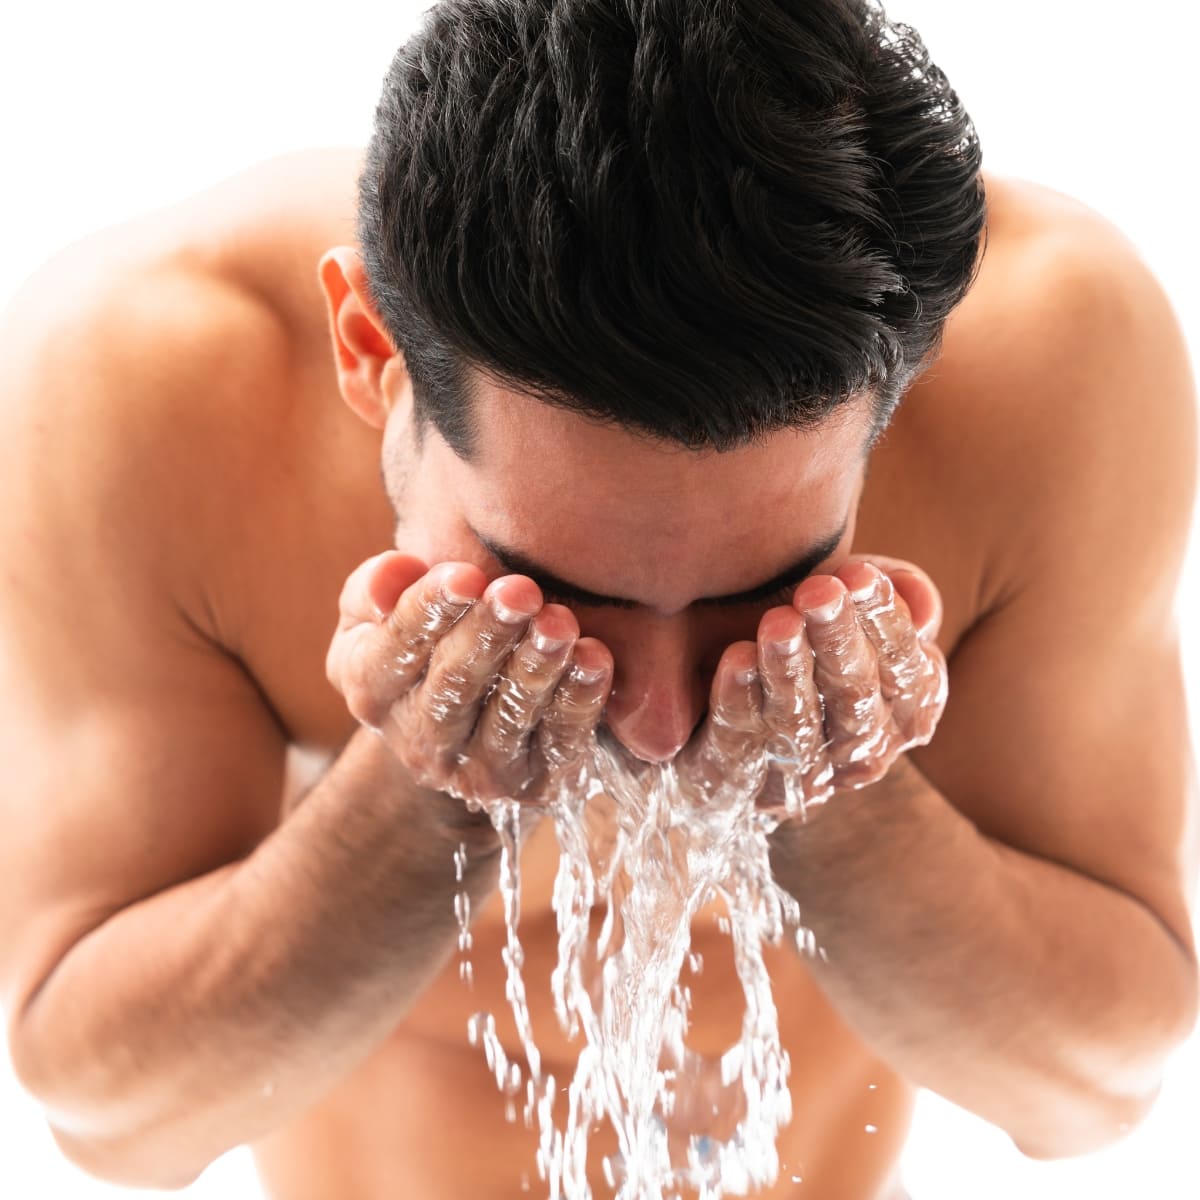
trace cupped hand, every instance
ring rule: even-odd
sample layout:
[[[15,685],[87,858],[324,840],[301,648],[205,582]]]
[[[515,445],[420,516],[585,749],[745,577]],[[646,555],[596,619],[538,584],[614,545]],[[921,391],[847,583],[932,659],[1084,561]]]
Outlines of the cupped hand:
[[[726,648],[713,681],[708,718],[680,757],[680,776],[703,795],[713,797],[722,789],[758,789],[757,806],[797,813],[843,789],[859,788],[882,779],[903,751],[930,741],[946,704],[949,674],[937,641],[943,610],[939,592],[927,575],[911,563],[876,555],[854,555],[832,575],[811,576],[796,590],[792,605],[773,608],[761,617],[756,642],[740,641]]]
[[[340,618],[325,661],[328,679],[342,694],[353,717],[380,735],[417,786],[455,796],[474,808],[505,797],[538,804],[557,775],[579,760],[590,744],[613,678],[611,653],[596,639],[581,638],[575,616],[563,605],[545,604],[536,583],[523,576],[505,576],[489,582],[474,564],[449,562],[432,566],[399,552],[387,552],[362,563],[347,580],[339,600]]]

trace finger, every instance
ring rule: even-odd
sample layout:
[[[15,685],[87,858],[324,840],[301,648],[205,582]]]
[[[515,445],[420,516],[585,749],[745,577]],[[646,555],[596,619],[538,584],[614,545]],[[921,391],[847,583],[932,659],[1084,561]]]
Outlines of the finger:
[[[887,702],[911,696],[928,673],[929,661],[923,649],[907,605],[888,577],[871,564],[859,563],[839,575],[849,588],[859,622],[873,646],[882,695]]]
[[[744,744],[745,734],[760,734],[762,730],[762,688],[758,668],[757,643],[741,640],[730,645],[723,654],[715,673],[710,691],[709,719],[715,730],[714,743],[720,751],[730,751]]]
[[[403,687],[403,678],[397,686],[389,682],[382,700],[375,690],[386,649],[380,650],[379,632],[386,619],[388,597],[394,599],[425,575],[428,569],[421,560],[395,551],[386,551],[365,561],[354,570],[344,583],[339,598],[339,623],[326,654],[326,677],[345,697],[352,714],[374,726],[397,690]]]
[[[760,621],[757,637],[759,670],[763,693],[763,719],[770,734],[791,742],[804,727],[813,727],[820,734],[822,717],[821,701],[814,680],[814,654],[806,634],[804,620],[793,608],[784,606],[769,610]]]
[[[461,754],[476,725],[482,705],[493,688],[510,655],[525,634],[529,622],[542,606],[541,590],[526,577],[505,576],[490,583],[483,596],[432,648],[425,678],[415,694],[418,712],[431,726],[422,732],[441,756]]]
[[[856,572],[857,594],[853,593],[860,622],[876,649],[881,689],[890,710],[893,723],[903,742],[902,750],[930,741],[943,711],[948,692],[948,674],[944,656],[936,642],[919,637],[907,605],[889,578],[873,568]]]
[[[531,735],[542,714],[551,704],[560,681],[567,669],[579,630],[574,615],[564,605],[548,604],[541,609],[503,667],[496,687],[483,706],[469,753],[498,765],[519,763],[527,757]]]
[[[561,767],[581,759],[595,733],[611,688],[613,665],[611,654],[602,642],[594,638],[581,638],[575,643],[573,659],[569,669],[562,677],[552,702],[543,715],[536,732],[536,744],[544,760],[553,767]]]
[[[756,788],[761,781],[762,756],[754,752],[763,737],[762,694],[757,661],[757,645],[743,640],[727,647],[717,667],[710,690],[709,711],[696,741],[681,752],[681,774],[707,799],[714,800],[722,789],[729,788],[739,793]]]
[[[814,652],[814,678],[824,703],[826,737],[832,744],[829,755],[838,763],[859,763],[881,753],[891,726],[891,716],[880,691],[875,650],[858,622],[854,606],[841,580],[828,576],[815,576],[806,581],[797,594],[796,605],[803,605],[807,633]]]
[[[339,628],[347,628],[354,624],[380,622],[396,603],[403,592],[429,571],[429,567],[422,560],[396,551],[386,551],[364,561],[346,579],[339,597]]]
[[[372,652],[391,674],[397,690],[405,690],[414,685],[427,668],[432,649],[475,602],[486,583],[484,574],[471,563],[440,563],[402,593],[398,601],[382,619],[380,626],[382,641],[374,644]],[[379,589],[386,594],[386,583]]]
[[[781,807],[790,813],[802,812],[805,804],[822,797],[827,789],[831,770],[824,744],[826,740],[823,703],[815,682],[815,657],[801,616],[791,606],[769,610],[760,621],[758,636],[760,671],[764,695],[763,711],[767,734],[768,761],[773,769],[757,802],[760,807]]]
[[[391,612],[383,615],[376,613],[347,629],[344,625],[371,609],[372,570],[380,569],[379,558],[358,571],[359,578],[344,588],[342,626],[331,642],[326,661],[327,678],[344,694],[349,710],[360,721],[378,730],[395,702],[408,693],[424,672],[432,645],[470,606],[457,593],[457,574],[464,566],[469,576],[483,574],[468,564],[449,564],[432,569],[407,588]],[[379,587],[384,594],[396,586],[394,574],[392,581]],[[456,592],[445,591],[442,585],[448,576]],[[414,559],[397,569],[413,571]]]

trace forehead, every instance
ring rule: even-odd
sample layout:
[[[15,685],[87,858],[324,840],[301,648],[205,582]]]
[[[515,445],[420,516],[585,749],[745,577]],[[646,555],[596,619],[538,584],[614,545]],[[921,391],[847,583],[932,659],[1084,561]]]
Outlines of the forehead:
[[[667,608],[695,596],[744,590],[796,559],[799,552],[838,529],[850,513],[862,479],[869,414],[867,404],[848,406],[814,431],[783,430],[761,443],[720,454],[655,443],[621,428],[607,426],[520,395],[481,385],[474,412],[479,453],[470,465],[455,459],[449,468],[461,476],[455,488],[464,520],[499,543],[523,552],[565,578],[599,593],[644,597]]]

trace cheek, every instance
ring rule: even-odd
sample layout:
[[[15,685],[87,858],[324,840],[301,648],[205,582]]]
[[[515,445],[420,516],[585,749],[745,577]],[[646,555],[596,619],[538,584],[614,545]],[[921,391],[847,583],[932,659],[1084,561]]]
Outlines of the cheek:
[[[420,504],[414,504],[401,513],[395,528],[395,545],[397,550],[418,557],[432,568],[436,564],[445,562],[470,563],[480,568],[490,581],[502,573],[487,552],[453,515],[433,506],[425,512]]]

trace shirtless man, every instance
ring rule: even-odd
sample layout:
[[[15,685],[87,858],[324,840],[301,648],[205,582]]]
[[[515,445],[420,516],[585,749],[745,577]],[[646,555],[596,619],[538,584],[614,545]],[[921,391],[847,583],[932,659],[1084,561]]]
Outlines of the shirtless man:
[[[418,353],[401,354],[352,242],[362,151],[324,150],[270,161],[161,214],[92,237],[51,260],[19,293],[3,319],[0,509],[5,554],[0,978],[12,1064],[70,1159],[98,1177],[131,1186],[182,1187],[230,1147],[248,1142],[273,1200],[509,1199],[537,1188],[534,1133],[509,1123],[480,1051],[466,1044],[467,1015],[488,1008],[510,1053],[520,1049],[504,1002],[495,834],[448,792],[511,788],[535,798],[545,755],[602,729],[642,759],[693,761],[723,710],[751,745],[782,685],[771,641],[795,632],[821,686],[832,747],[851,722],[838,687],[894,644],[920,642],[919,684],[936,716],[939,663],[948,663],[949,700],[927,745],[884,738],[851,789],[846,761],[830,801],[777,831],[772,860],[829,961],[780,946],[769,953],[794,1102],[772,1198],[890,1199],[917,1087],[925,1085],[994,1122],[1030,1157],[1074,1156],[1116,1140],[1149,1110],[1167,1057],[1194,1025],[1197,973],[1189,914],[1195,855],[1190,763],[1173,604],[1196,480],[1193,384],[1179,327],[1162,291],[1127,241],[1095,212],[1042,186],[986,174],[987,252],[958,261],[966,296],[868,461],[871,396],[852,396],[807,429],[778,425],[717,455],[524,395],[468,363],[472,399],[460,412],[472,455],[413,412]],[[602,245],[600,261],[664,289],[644,311],[590,294],[629,339],[691,297],[696,329],[728,328],[702,357],[659,338],[672,395],[726,405],[731,346],[778,356],[789,311],[739,266],[708,282],[690,210],[648,242]],[[465,179],[472,128],[485,130],[491,177],[526,188],[507,199],[515,218],[563,216],[494,127],[512,107],[462,106],[471,85],[511,98],[523,86],[500,24],[458,29],[446,24],[421,46],[439,87],[462,87],[457,110],[427,99],[460,154],[421,164],[430,199],[413,239],[449,214],[433,180]],[[545,983],[553,964],[554,830],[542,820],[523,851],[522,930],[535,1036],[557,1078],[569,1078],[577,1047],[558,1032]],[[831,2],[806,6],[812,28],[743,30],[756,70],[723,48],[729,80],[756,78],[772,103],[817,104],[794,80],[835,74],[819,24],[848,20]],[[706,911],[693,930],[707,967],[696,990],[691,1045],[715,1053],[737,1037],[741,996],[725,940]],[[724,142],[710,109],[671,92],[666,73],[641,163],[664,179]],[[776,142],[806,164],[799,192],[824,180],[843,217],[873,185],[839,175],[835,119],[816,142],[765,120],[740,135],[762,169]],[[589,86],[623,69],[618,32],[557,28],[560,102],[578,118]],[[895,194],[902,207],[964,204],[958,251],[973,248],[970,153],[953,167],[929,155]],[[503,676],[540,686],[517,748],[467,741],[494,720],[478,699]],[[874,578],[874,558],[899,599],[886,642],[868,640],[850,605],[828,626],[815,611]],[[870,65],[874,157],[912,145],[918,117],[887,91],[917,86]],[[458,979],[451,853],[466,841],[474,920],[474,990]],[[746,240],[777,264],[788,195],[752,190],[742,174]],[[528,327],[512,298],[530,278],[487,277],[475,257],[474,299]],[[555,369],[636,374],[635,355],[587,359],[547,337]],[[620,215],[629,238],[652,230],[591,175],[592,219]],[[464,671],[462,706],[432,713],[426,683]],[[871,679],[867,720],[912,724]],[[907,269],[928,279],[942,258],[908,237]],[[578,288],[578,264],[563,256],[549,279]],[[452,746],[470,746],[473,775],[456,778]],[[580,319],[580,291],[563,293],[563,328]],[[705,140],[673,146],[683,112]],[[835,332],[867,308],[840,297]],[[778,594],[714,605],[769,580]],[[812,275],[828,306],[831,267]],[[566,642],[540,656],[535,634]]]

